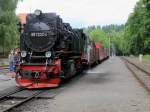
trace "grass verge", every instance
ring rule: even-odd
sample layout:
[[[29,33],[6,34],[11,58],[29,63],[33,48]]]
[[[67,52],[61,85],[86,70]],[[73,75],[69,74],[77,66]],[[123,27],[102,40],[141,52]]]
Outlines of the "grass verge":
[[[149,61],[150,63],[150,54],[146,55],[144,55],[144,59],[145,61]]]

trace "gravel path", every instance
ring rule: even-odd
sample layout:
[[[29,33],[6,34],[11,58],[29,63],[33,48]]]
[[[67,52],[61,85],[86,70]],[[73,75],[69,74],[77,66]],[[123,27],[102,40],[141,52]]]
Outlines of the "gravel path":
[[[37,100],[30,102],[23,106],[13,111],[16,112],[150,112],[150,95],[137,81],[126,67],[122,60],[120,58],[116,57],[107,61],[93,69],[88,71],[87,74],[77,80],[74,81],[66,86],[64,90],[60,93],[53,99],[49,99]]]
[[[10,78],[12,77],[7,74],[8,72],[8,59],[6,58],[0,58],[0,92],[4,90],[5,89],[16,86],[16,83],[14,78]]]
[[[0,74],[0,92],[4,90],[5,89],[16,86],[16,83],[14,78],[11,78],[7,76],[6,75]]]

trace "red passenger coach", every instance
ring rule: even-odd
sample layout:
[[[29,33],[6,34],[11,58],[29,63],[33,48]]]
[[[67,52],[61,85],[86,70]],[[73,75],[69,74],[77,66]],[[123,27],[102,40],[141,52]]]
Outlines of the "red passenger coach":
[[[95,43],[96,52],[95,55],[96,61],[99,62],[100,60],[100,47],[101,47],[100,43],[96,42]]]
[[[104,48],[104,54],[106,60],[109,56],[108,49]]]
[[[95,55],[96,61],[101,62],[107,58],[108,58],[108,56],[107,49],[105,48],[103,48],[102,44],[98,42],[95,42],[96,50],[96,55],[95,53],[96,57]]]
[[[98,62],[100,62],[105,58],[104,55],[104,49],[101,44],[102,43],[96,42],[95,41],[96,49],[96,58]]]
[[[94,64],[96,60],[95,55],[96,53],[95,44],[92,40],[90,43],[90,50],[89,59],[89,63],[88,63],[90,66]]]
[[[97,64],[101,62],[107,58],[108,57],[107,50],[108,49],[104,49],[101,43],[97,42],[91,41],[89,45],[90,45],[89,48],[90,49],[89,52],[90,52],[88,58],[89,56],[89,60],[88,63],[90,66],[94,64]]]

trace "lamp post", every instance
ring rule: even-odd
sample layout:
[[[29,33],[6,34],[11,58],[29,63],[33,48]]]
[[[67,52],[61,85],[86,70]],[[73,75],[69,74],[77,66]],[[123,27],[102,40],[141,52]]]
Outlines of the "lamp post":
[[[109,57],[111,56],[111,45],[110,44],[111,44],[110,40],[111,36],[111,33],[109,33],[109,38],[108,36],[109,40]]]

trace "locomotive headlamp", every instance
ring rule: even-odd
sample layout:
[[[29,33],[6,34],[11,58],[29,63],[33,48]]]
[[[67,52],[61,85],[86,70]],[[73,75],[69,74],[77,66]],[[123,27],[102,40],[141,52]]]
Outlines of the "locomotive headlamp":
[[[45,54],[46,57],[49,58],[51,57],[51,52],[49,51],[48,50]]]
[[[40,16],[42,12],[41,10],[35,10],[34,14],[37,16]]]
[[[21,57],[24,57],[22,58],[26,57],[27,53],[26,51],[21,51]]]

